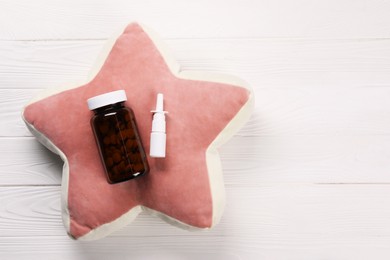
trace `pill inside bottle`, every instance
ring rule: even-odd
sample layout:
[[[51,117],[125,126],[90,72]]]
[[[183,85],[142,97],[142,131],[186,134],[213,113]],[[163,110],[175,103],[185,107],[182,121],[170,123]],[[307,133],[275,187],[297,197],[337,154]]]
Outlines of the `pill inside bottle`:
[[[105,171],[108,182],[112,184],[132,179],[145,174],[149,171],[149,167],[137,126],[135,116],[133,110],[125,105],[127,98],[126,94],[124,90],[118,90],[93,97],[87,100],[88,106],[94,113],[91,119],[91,125],[95,138],[96,142]]]

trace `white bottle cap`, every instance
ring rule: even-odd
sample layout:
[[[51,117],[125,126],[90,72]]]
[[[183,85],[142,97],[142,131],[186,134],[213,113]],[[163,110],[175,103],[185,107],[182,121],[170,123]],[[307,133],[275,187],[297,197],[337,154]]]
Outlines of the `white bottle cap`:
[[[123,90],[116,90],[118,91],[114,91],[99,95],[88,99],[87,101],[89,109],[92,110],[105,106],[112,104],[118,103],[119,102],[123,102],[127,100],[126,92]]]

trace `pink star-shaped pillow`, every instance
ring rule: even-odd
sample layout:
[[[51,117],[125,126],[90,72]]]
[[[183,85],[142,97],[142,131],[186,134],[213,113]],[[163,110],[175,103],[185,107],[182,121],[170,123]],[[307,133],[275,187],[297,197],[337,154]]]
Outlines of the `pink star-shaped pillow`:
[[[217,148],[229,139],[250,116],[253,105],[253,95],[249,88],[241,81],[232,77],[180,70],[179,65],[167,54],[166,50],[151,32],[138,24],[134,23],[127,26],[123,33],[115,40],[111,42],[93,71],[93,75],[85,84],[67,89],[56,89],[50,93],[43,93],[24,108],[23,117],[28,127],[38,140],[55,153],[59,154],[64,162],[62,185],[62,209],[63,221],[67,231],[73,238],[89,240],[101,238],[131,222],[142,211],[154,213],[170,223],[185,228],[209,228],[216,224],[221,217],[224,205],[224,193],[222,171]],[[146,175],[133,180],[117,184],[108,184],[89,122],[92,114],[88,109],[86,101],[89,97],[124,88],[128,98],[126,105],[132,108],[135,114],[145,151],[149,153],[149,140],[152,116],[150,111],[154,109],[156,94],[160,92],[164,94],[164,102],[167,112],[167,155],[165,159],[148,158],[150,172]]]

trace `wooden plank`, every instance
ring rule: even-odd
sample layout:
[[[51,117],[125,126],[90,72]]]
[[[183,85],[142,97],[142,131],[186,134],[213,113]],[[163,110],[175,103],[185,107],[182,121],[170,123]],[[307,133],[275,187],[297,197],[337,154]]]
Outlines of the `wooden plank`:
[[[344,40],[270,39],[244,39],[190,40],[173,40],[167,42],[182,65],[182,69],[206,71],[232,74],[243,78],[256,88],[273,86],[296,87],[306,86],[311,87],[323,87],[388,85],[390,77],[390,40],[386,39],[366,40]]]
[[[336,0],[320,1],[301,0],[292,2],[288,0],[281,1],[251,0],[220,0],[212,1],[202,0],[191,2],[175,0],[169,0],[153,2],[139,0],[131,1],[124,0],[84,1],[70,0],[65,2],[45,0],[29,1],[16,1],[9,0],[1,2],[0,15],[0,22],[1,26],[0,39],[74,39],[107,38],[117,29],[134,20],[142,22],[169,38],[216,38],[239,37],[261,38],[268,37],[276,38],[283,37],[316,38],[381,38],[390,36],[390,25],[389,20],[390,2],[381,0],[357,0],[353,2]]]
[[[343,136],[320,136],[295,135],[297,136],[237,136],[232,139],[220,149],[225,182],[229,184],[248,185],[252,182],[257,183],[335,183],[390,183],[389,173],[390,169],[389,159],[390,151],[390,136],[386,135],[370,136],[359,135]]]
[[[320,136],[295,135],[290,136],[236,136],[226,144],[220,148],[221,157],[224,174],[225,183],[229,184],[246,185],[266,183],[390,183],[389,170],[390,136],[386,135],[371,136],[367,135],[335,136]],[[0,166],[0,185],[35,185],[60,184],[62,169],[62,161],[32,138],[1,138],[0,143],[0,155],[2,159]]]
[[[27,104],[32,97],[42,90],[30,89],[0,89],[0,122],[2,122],[0,126],[0,138],[5,136],[10,137],[19,136],[23,137],[31,135],[22,119],[21,115],[23,107]]]
[[[104,41],[25,41],[20,42],[10,41],[0,41],[0,88],[11,89],[44,89],[49,87],[65,85],[66,83],[80,80],[86,78],[91,67],[104,43]]]
[[[207,259],[215,255],[219,259],[252,259],[285,259],[288,254],[290,259],[315,259],[319,258],[336,259],[366,259],[372,257],[376,259],[386,259],[390,252],[390,227],[388,223],[390,216],[390,204],[383,199],[390,196],[388,185],[253,185],[248,187],[228,186],[227,193],[227,205],[221,222],[214,229],[203,232],[189,232],[172,227],[152,216],[141,214],[132,224],[102,240],[91,242],[74,242],[66,236],[61,224],[58,187],[0,187],[0,256],[4,259],[16,258],[21,259],[31,259],[31,256],[61,259],[80,259],[86,256],[95,259],[103,259],[109,255],[114,259],[123,259],[124,254],[144,259],[153,259],[160,255],[164,259],[182,259],[186,256],[193,260],[197,256],[203,256]]]
[[[238,76],[246,80],[255,88],[275,86],[282,86],[286,88],[307,86],[312,88],[325,87],[390,85],[390,40],[284,40],[278,39],[270,40],[248,39],[210,39],[204,40],[200,39],[180,40],[174,39],[165,41],[184,70],[195,70],[208,72],[225,73]],[[70,82],[82,80],[86,78],[100,51],[105,42],[104,40],[90,41],[28,41],[24,42],[6,41],[0,41],[0,88],[18,88],[18,89],[55,87]]]
[[[284,136],[297,135],[329,135],[333,136],[390,135],[390,103],[387,101],[390,96],[390,85],[384,86],[374,86],[345,86],[323,87],[318,86],[289,88],[278,87],[260,88],[255,90],[256,107],[251,119],[239,133],[242,136],[273,136],[280,135]]]
[[[3,139],[0,139],[0,186],[17,185],[59,185],[61,182],[62,164],[62,160],[32,138],[13,138]]]

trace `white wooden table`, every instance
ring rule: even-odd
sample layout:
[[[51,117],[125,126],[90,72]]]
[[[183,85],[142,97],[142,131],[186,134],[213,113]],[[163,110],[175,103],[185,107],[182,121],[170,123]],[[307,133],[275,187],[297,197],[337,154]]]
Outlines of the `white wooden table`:
[[[102,1],[0,0],[0,259],[273,259],[390,259],[390,1],[384,0],[298,0],[294,1],[208,0],[187,1],[173,0],[147,1],[108,0]],[[84,79],[106,40],[114,31],[134,20],[143,22],[161,35],[185,69],[226,73],[239,76],[251,84],[256,93],[256,108],[251,120],[232,140],[221,148],[227,198],[227,205],[221,223],[214,229],[204,232],[188,232],[170,226],[152,216],[141,214],[134,223],[105,239],[93,242],[72,241],[65,233],[60,216],[61,161],[38,143],[26,129],[19,115],[24,104],[41,90]]]

